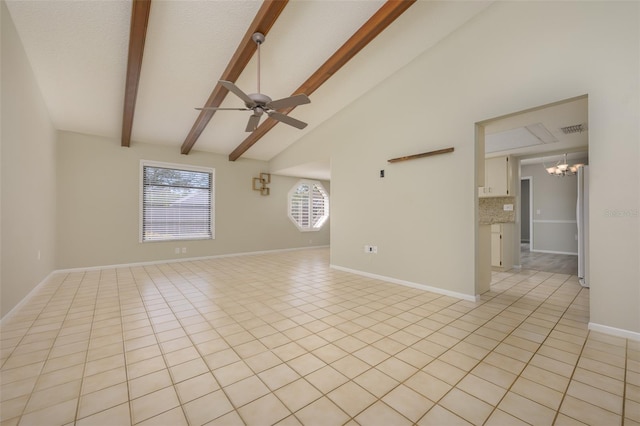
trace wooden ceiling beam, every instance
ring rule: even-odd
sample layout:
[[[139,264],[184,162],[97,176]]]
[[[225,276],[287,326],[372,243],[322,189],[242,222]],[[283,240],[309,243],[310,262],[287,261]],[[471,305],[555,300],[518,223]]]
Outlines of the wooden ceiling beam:
[[[132,3],[132,10],[128,56],[128,61],[126,75],[122,135],[121,145],[128,148],[130,145],[137,94],[141,71],[144,48],[151,4],[151,0],[134,0]]]
[[[235,82],[250,60],[257,48],[256,43],[252,40],[252,36],[256,31],[266,35],[269,31],[287,4],[289,0],[265,0],[248,29],[227,67],[219,79],[228,81]],[[215,113],[215,110],[202,110],[199,115],[182,145],[181,150],[181,154],[188,154],[196,142]],[[218,82],[204,106],[207,107],[219,107],[222,103],[228,92],[229,91]]]
[[[348,40],[293,93],[292,96],[303,93],[309,96],[387,27],[411,6],[417,0],[388,0],[366,23],[362,25],[354,35]],[[279,121],[268,118],[229,155],[229,161],[235,161],[276,125]],[[291,112],[295,107],[279,110],[285,114]]]

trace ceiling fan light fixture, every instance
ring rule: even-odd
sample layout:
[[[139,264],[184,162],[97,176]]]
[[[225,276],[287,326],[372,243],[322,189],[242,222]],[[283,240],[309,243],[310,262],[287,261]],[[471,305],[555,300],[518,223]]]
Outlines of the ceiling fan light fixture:
[[[566,152],[563,156],[563,160],[556,163],[556,165],[550,167],[546,167],[543,163],[543,165],[548,174],[553,176],[560,177],[571,176],[577,174],[578,169],[585,164],[579,163],[573,165],[569,165],[567,161],[567,156]]]

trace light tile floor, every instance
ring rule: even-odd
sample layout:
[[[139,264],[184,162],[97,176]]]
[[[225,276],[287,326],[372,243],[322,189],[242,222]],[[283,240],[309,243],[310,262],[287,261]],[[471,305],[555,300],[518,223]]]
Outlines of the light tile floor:
[[[587,331],[589,294],[573,276],[531,271],[494,274],[491,290],[474,303],[329,269],[327,249],[318,249],[63,274],[53,276],[21,310],[1,325],[1,425],[128,425],[234,424],[377,425],[494,425],[547,424],[640,425],[640,343]]]

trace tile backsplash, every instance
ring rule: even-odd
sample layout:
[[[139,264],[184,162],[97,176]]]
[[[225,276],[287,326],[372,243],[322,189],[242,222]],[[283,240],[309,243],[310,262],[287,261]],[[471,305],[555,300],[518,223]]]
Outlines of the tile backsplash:
[[[479,223],[482,224],[505,223],[515,223],[515,207],[516,197],[497,197],[495,198],[479,198],[479,217],[480,215]],[[509,204],[513,205],[513,211],[504,211],[504,204]]]

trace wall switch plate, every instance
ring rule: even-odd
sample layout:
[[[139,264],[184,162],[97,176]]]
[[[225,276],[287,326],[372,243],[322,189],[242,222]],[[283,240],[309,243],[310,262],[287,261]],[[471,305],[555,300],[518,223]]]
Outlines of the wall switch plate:
[[[537,209],[536,212],[537,215],[540,215],[541,214],[541,210],[539,209]]]
[[[504,211],[513,211],[514,207],[513,204],[504,204],[503,207]]]
[[[187,253],[187,248],[185,247],[182,248],[182,252],[183,254]]]

